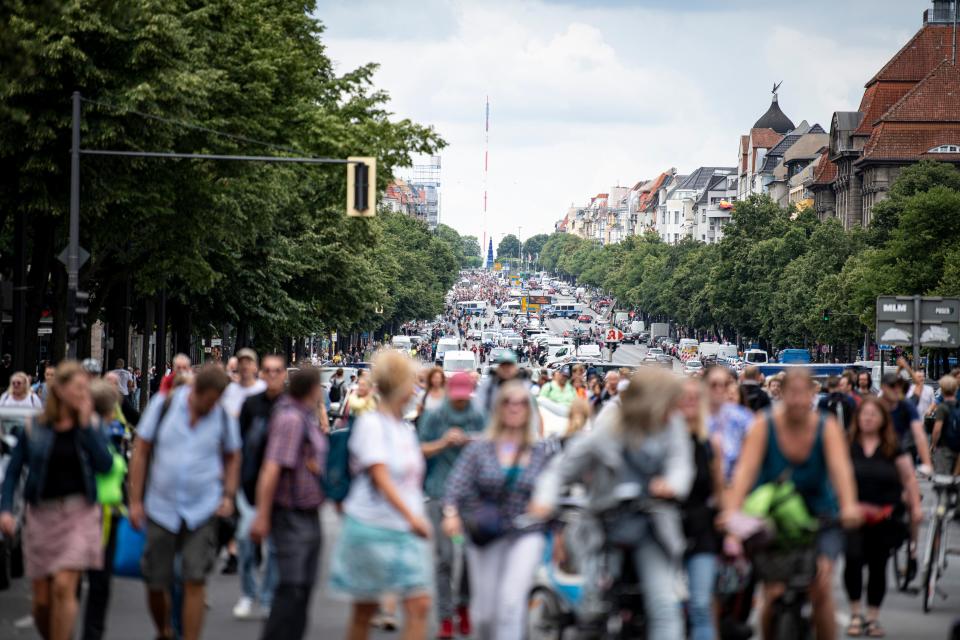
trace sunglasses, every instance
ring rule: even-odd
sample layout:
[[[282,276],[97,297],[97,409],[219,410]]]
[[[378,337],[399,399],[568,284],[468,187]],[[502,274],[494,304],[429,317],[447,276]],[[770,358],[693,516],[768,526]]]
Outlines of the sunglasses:
[[[529,401],[524,398],[503,399],[502,404],[505,406],[524,406],[528,405]]]

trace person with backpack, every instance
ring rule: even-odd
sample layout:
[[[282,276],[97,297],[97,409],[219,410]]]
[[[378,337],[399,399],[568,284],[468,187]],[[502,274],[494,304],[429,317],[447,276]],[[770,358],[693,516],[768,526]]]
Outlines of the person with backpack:
[[[943,400],[935,409],[933,430],[931,436],[931,443],[934,450],[933,459],[934,471],[939,474],[960,475],[960,405],[957,401],[958,379],[951,375],[947,375],[940,378],[939,385]]]
[[[330,403],[339,403],[344,400],[346,395],[345,391],[346,389],[345,384],[346,382],[343,369],[342,368],[338,368],[330,380],[330,388],[328,396]]]
[[[240,472],[240,437],[237,423],[220,404],[220,399],[230,380],[223,368],[210,363],[199,370],[192,386],[183,386],[155,399],[148,407],[139,425],[130,472],[130,522],[136,529],[147,530],[142,566],[148,595],[149,608],[159,638],[172,638],[169,591],[174,579],[174,560],[179,555],[184,588],[182,612],[183,640],[196,640],[201,636],[205,606],[205,581],[215,562],[218,518],[232,516]]]
[[[272,606],[261,636],[266,640],[277,638],[296,640],[303,637],[307,628],[309,604],[319,565],[322,538],[319,511],[324,499],[321,483],[328,446],[327,438],[321,430],[317,409],[321,405],[324,392],[318,368],[308,365],[294,372],[290,377],[288,393],[277,401],[270,419],[268,437],[262,465],[256,487],[256,515],[249,534],[255,544],[271,538],[277,554],[278,582]]]
[[[276,403],[283,393],[287,382],[286,360],[281,355],[265,355],[261,361],[260,378],[266,385],[265,391],[246,398],[240,411],[239,426],[243,449],[241,472],[241,488],[237,496],[237,507],[240,517],[237,527],[238,559],[242,595],[233,609],[233,616],[240,619],[267,617],[271,608],[277,579],[277,562],[275,548],[268,538],[264,547],[264,568],[262,580],[258,586],[257,549],[258,545],[250,539],[250,529],[255,515],[256,487],[266,449],[271,414]]]
[[[820,400],[818,404],[819,410],[829,413],[837,418],[838,422],[845,432],[848,431],[857,407],[855,402],[849,394],[845,393],[841,388],[841,378],[837,376],[830,376],[826,382],[827,395]]]

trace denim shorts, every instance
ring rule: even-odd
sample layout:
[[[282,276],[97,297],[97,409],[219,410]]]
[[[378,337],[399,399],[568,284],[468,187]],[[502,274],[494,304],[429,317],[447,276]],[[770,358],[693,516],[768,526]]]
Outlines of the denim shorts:
[[[841,528],[835,526],[822,529],[818,532],[817,537],[816,544],[818,555],[829,559],[834,563],[844,551],[845,541],[845,537]]]

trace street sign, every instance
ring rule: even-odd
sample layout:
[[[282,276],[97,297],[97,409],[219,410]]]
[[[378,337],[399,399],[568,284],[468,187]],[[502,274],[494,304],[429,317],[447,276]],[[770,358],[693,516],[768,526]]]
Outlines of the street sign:
[[[877,323],[877,342],[883,344],[908,346],[913,344],[915,327],[914,296],[880,296],[877,300],[877,309],[876,313]]]
[[[893,346],[884,344],[880,344],[879,346],[878,344],[878,349],[882,351],[891,351],[893,350]]]
[[[89,252],[82,247],[78,247],[78,266],[82,267],[88,260],[90,256]],[[68,265],[69,253],[69,247],[67,247],[57,256],[58,260],[65,265]]]
[[[540,304],[532,303],[528,303],[527,306],[527,311],[537,313],[540,311]]]
[[[503,267],[501,263],[497,262],[499,263],[494,263],[493,268],[494,271],[501,271]]]
[[[920,342],[921,346],[955,348],[960,344],[960,298],[923,297],[921,301],[920,312]]]
[[[614,328],[610,328],[606,333],[605,342],[618,342],[622,340],[624,336],[622,332],[618,329]]]
[[[920,346],[956,348],[960,345],[960,298],[954,298],[910,296],[880,296],[877,300],[877,344],[913,346],[916,352]]]
[[[525,297],[521,297],[520,301],[521,307],[521,311],[522,313],[526,313],[528,309],[528,301],[527,297],[523,296]]]
[[[39,336],[44,335],[52,335],[53,331],[53,327],[38,327],[37,331],[37,335]]]

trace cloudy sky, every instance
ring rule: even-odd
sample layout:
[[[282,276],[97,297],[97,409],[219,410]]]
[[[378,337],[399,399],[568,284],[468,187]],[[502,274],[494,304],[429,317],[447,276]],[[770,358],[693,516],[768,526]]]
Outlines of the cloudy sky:
[[[370,61],[381,64],[376,84],[390,93],[393,113],[435,126],[449,144],[442,152],[442,221],[465,233],[499,239],[502,233],[548,233],[571,204],[579,204],[614,185],[631,185],[673,166],[685,174],[699,166],[734,165],[738,139],[768,107],[773,81],[784,81],[779,96],[782,109],[798,125],[802,119],[828,127],[832,111],[857,109],[865,82],[917,31],[930,0],[742,0],[319,0],[318,16],[326,26],[324,41],[341,72]],[[485,223],[482,209],[484,128],[484,99],[489,95],[491,105],[489,201]]]

